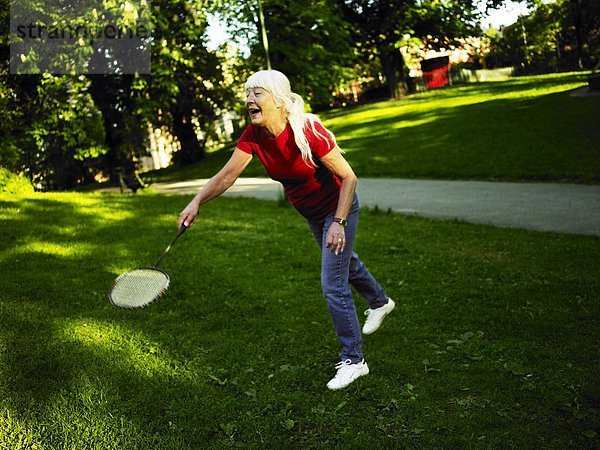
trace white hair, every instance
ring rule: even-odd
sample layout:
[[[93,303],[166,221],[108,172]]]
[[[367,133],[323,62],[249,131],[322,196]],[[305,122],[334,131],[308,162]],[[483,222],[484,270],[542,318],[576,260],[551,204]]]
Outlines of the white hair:
[[[286,117],[293,131],[296,144],[301,152],[303,160],[309,167],[315,167],[315,162],[307,139],[304,130],[307,125],[310,126],[314,135],[323,140],[327,140],[327,138],[315,128],[315,122],[319,123],[326,131],[337,148],[335,137],[332,132],[325,128],[318,117],[313,114],[305,113],[304,108],[304,101],[300,95],[292,92],[289,80],[284,74],[276,70],[263,70],[255,73],[249,77],[245,84],[245,91],[256,88],[261,88],[269,92],[273,97],[275,103],[284,107],[286,113]]]

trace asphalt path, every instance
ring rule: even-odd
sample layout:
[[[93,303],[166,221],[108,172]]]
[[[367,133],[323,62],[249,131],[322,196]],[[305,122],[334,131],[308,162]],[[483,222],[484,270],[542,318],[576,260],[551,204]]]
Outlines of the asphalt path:
[[[505,227],[554,232],[600,236],[600,186],[552,183],[529,183],[384,179],[361,178],[357,190],[361,205],[394,211],[399,213],[438,219],[449,219]],[[267,200],[277,200],[283,197],[282,186],[277,182],[263,178],[241,178],[223,195],[235,197],[249,197]],[[194,195],[209,179],[197,179],[185,181],[153,184],[152,188],[156,193]]]

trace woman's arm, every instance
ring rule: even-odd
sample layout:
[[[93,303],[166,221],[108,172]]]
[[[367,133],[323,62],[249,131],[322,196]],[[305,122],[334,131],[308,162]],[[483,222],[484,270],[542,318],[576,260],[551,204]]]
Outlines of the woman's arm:
[[[252,155],[236,148],[229,160],[221,170],[209,180],[205,186],[201,189],[180,214],[178,222],[179,228],[183,225],[190,226],[193,224],[198,212],[200,206],[219,196],[231,187],[247,166],[252,158]]]
[[[320,159],[327,169],[339,178],[342,182],[336,214],[337,217],[346,219],[350,211],[354,196],[358,180],[352,169],[341,153],[338,146]],[[345,234],[344,227],[335,221],[330,227],[326,236],[326,246],[333,252],[343,252],[345,245]]]

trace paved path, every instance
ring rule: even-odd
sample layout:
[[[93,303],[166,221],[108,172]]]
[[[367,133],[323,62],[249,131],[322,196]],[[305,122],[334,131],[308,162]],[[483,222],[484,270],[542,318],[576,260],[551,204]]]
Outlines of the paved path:
[[[600,236],[600,186],[545,183],[522,183],[388,179],[375,179],[361,178],[357,189],[361,205],[386,209],[406,214],[434,218],[463,220],[468,222],[537,230]],[[281,185],[271,180],[262,178],[240,178],[225,195],[251,197],[268,200],[276,200],[283,195]],[[158,193],[183,194],[194,194],[209,180],[199,179],[179,182],[153,184],[153,190]]]

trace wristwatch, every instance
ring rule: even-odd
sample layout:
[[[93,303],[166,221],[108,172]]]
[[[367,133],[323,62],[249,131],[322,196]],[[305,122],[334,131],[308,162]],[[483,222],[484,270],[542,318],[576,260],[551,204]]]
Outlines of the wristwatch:
[[[348,224],[347,220],[345,218],[341,218],[335,217],[333,220],[333,221],[338,223],[343,227],[345,228]]]

